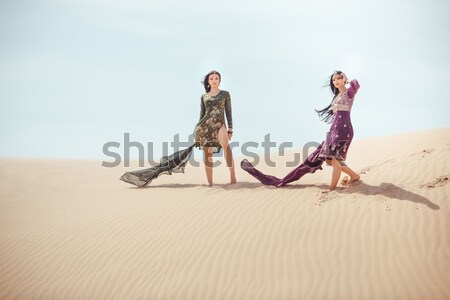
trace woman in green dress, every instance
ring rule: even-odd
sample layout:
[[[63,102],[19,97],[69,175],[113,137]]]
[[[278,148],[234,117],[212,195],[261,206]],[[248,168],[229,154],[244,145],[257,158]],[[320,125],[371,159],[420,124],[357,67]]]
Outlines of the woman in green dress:
[[[214,71],[210,71],[204,78],[202,82],[204,86],[206,93],[201,96],[201,106],[200,119],[195,128],[194,133],[196,144],[199,148],[204,150],[204,158],[206,175],[209,187],[213,185],[213,169],[212,154],[219,152],[222,147],[225,159],[230,172],[230,184],[236,183],[236,179],[232,152],[228,142],[231,138],[233,133],[232,116],[231,100],[229,92],[219,89],[221,78],[220,72]],[[224,115],[226,115],[227,123],[227,128],[225,125],[225,119]]]
[[[184,170],[189,160],[194,147],[198,147],[204,150],[205,169],[209,186],[213,186],[212,156],[213,152],[218,152],[223,148],[227,165],[230,171],[230,184],[236,183],[235,173],[232,152],[227,141],[231,139],[233,133],[232,126],[231,100],[230,95],[227,91],[219,89],[221,77],[217,71],[212,71],[207,74],[202,82],[207,92],[201,96],[201,108],[200,119],[194,129],[195,143],[187,148],[176,152],[169,156],[163,156],[159,164],[146,169],[126,172],[119,179],[142,188],[152,182],[152,180],[163,174],[184,173]],[[224,114],[226,114],[228,129],[225,126],[225,121]]]

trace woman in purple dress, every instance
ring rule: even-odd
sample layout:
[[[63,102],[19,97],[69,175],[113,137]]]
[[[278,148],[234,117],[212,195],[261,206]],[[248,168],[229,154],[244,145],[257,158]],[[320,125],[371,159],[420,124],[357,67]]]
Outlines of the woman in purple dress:
[[[359,84],[356,79],[349,82],[345,74],[340,71],[335,71],[330,78],[330,87],[334,96],[329,106],[316,112],[327,122],[332,122],[330,130],[327,134],[325,139],[314,152],[310,154],[304,162],[289,173],[284,178],[280,179],[274,176],[264,174],[255,168],[248,160],[244,159],[241,163],[241,167],[264,184],[279,187],[283,186],[291,182],[298,180],[304,175],[308,173],[313,173],[317,170],[321,170],[324,160],[329,165],[333,166],[333,171],[330,190],[335,190],[342,171],[350,176],[343,179],[343,184],[348,185],[360,179],[360,176],[350,169],[345,162],[347,153],[353,137],[353,128],[351,123],[350,114],[355,95],[359,88]],[[346,88],[348,82],[350,87]]]
[[[351,121],[350,114],[355,95],[359,88],[359,84],[357,80],[353,80],[349,82],[345,74],[340,71],[335,71],[330,79],[330,86],[334,95],[333,99],[330,105],[323,110],[317,111],[325,122],[332,120],[330,131],[327,134],[323,149],[319,156],[325,160],[327,164],[333,166],[333,170],[330,190],[335,190],[342,172],[347,173],[350,177],[344,178],[343,183],[348,185],[360,179],[360,176],[347,166],[345,162],[349,147],[353,138],[353,129]],[[346,88],[347,82],[351,87]]]

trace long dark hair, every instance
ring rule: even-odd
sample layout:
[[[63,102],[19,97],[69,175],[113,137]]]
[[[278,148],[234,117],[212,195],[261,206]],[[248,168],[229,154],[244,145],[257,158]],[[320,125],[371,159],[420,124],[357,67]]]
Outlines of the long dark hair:
[[[315,110],[318,114],[322,121],[329,123],[331,123],[333,119],[333,111],[331,107],[331,103],[327,106],[327,107],[321,110]],[[340,75],[342,74],[342,71],[334,71],[329,80],[329,86],[334,96],[331,102],[332,102],[337,95],[339,94],[339,90],[334,86],[333,81],[333,77],[335,74]]]
[[[221,81],[221,74],[217,71],[213,70],[206,74],[201,82],[202,83],[204,87],[206,92],[208,93],[211,89],[211,87],[208,82],[209,82],[209,76],[215,74],[217,74],[219,77],[219,81]]]

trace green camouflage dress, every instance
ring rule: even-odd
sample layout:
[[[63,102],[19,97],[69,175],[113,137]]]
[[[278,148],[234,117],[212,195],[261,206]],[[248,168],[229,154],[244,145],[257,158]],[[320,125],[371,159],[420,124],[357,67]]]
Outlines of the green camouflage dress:
[[[211,96],[207,94],[202,95],[201,100],[201,108],[200,119],[196,126],[194,131],[195,143],[187,148],[176,152],[169,156],[163,156],[158,164],[146,169],[127,172],[122,175],[120,179],[128,183],[141,187],[146,186],[161,174],[184,173],[184,169],[188,162],[194,147],[196,146],[200,148],[207,147],[212,147],[214,152],[219,152],[221,148],[218,138],[218,133],[221,127],[225,124],[224,113],[226,114],[228,128],[232,129],[231,99],[228,92],[222,90],[215,96]]]
[[[197,146],[201,149],[204,147],[212,147],[215,153],[220,151],[221,146],[218,140],[218,133],[220,129],[225,123],[224,112],[227,119],[228,129],[232,129],[232,115],[231,98],[229,92],[222,90],[215,96],[211,96],[206,93],[201,96],[201,106],[200,119],[195,128],[194,132],[194,136]]]

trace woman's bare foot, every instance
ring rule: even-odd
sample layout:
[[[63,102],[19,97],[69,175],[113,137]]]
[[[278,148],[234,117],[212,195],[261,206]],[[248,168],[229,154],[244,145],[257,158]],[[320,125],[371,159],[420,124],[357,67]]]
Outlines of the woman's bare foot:
[[[341,184],[345,186],[349,184],[348,183],[350,179],[350,178],[349,176],[345,176],[341,181]]]
[[[360,177],[357,173],[356,176],[351,177],[347,176],[346,176],[342,179],[341,184],[345,186],[348,186],[357,181],[360,180]]]
[[[232,185],[237,183],[236,177],[234,177],[230,179],[230,183],[228,184]]]

